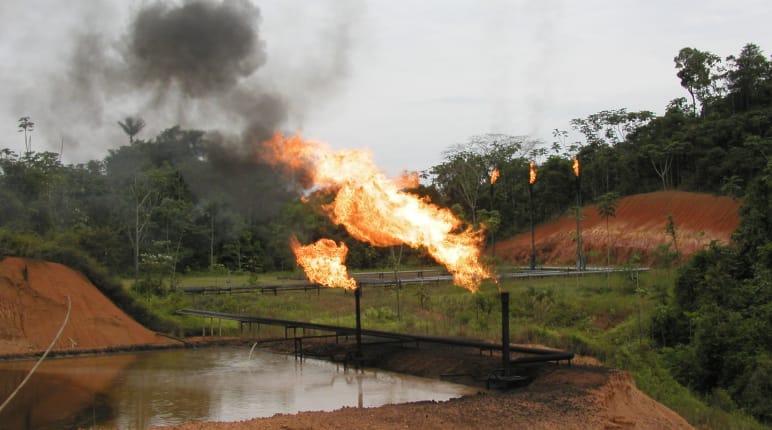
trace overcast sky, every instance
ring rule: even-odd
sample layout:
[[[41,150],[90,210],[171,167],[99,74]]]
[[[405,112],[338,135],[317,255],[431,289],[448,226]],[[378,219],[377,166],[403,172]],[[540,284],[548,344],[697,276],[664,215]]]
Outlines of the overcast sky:
[[[650,110],[660,114],[671,99],[687,95],[675,75],[673,57],[687,45],[725,57],[739,52],[745,43],[757,43],[768,56],[772,51],[772,0],[525,1],[465,0],[406,1],[388,0],[348,1],[253,0],[260,14],[257,30],[265,52],[265,62],[235,85],[277,95],[288,104],[286,117],[277,128],[287,131],[301,131],[306,138],[327,142],[335,148],[371,149],[377,164],[390,175],[406,170],[424,170],[441,161],[443,151],[476,135],[490,132],[532,136],[550,143],[552,129],[570,129],[569,120],[607,109]],[[238,135],[249,120],[221,109],[223,99],[162,97],[115,78],[121,48],[138,11],[155,2],[121,1],[66,2],[51,0],[5,0],[0,3],[0,145],[22,153],[24,146],[17,125],[20,116],[30,116],[36,124],[32,140],[33,150],[63,151],[64,162],[73,163],[103,158],[109,149],[128,142],[116,123],[128,115],[140,114],[148,124],[139,137],[148,138],[177,123],[185,127],[215,129]],[[93,48],[84,50],[82,40],[87,35],[99,35]],[[89,89],[110,87],[110,91],[82,92],[84,81]],[[109,67],[95,66],[95,55]]]

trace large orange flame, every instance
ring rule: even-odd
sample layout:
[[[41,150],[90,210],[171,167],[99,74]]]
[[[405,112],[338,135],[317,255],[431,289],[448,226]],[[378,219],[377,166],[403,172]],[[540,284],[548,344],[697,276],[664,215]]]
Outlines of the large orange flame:
[[[290,241],[290,245],[298,263],[304,270],[309,280],[327,287],[340,287],[351,290],[356,289],[357,285],[355,280],[349,276],[345,263],[348,248],[341,242],[339,246],[332,239],[321,239],[313,244],[304,246],[293,236]]]
[[[497,181],[500,176],[500,172],[498,168],[494,168],[491,173],[490,180],[490,184],[492,185]]]
[[[580,166],[578,157],[574,157],[573,162],[573,170],[576,177],[579,177],[580,171]]]
[[[532,160],[529,165],[530,166],[529,179],[529,184],[534,184],[537,178],[537,171],[535,167],[535,164]]]
[[[298,136],[287,137],[277,132],[273,138],[261,144],[263,157],[270,163],[282,166],[294,172],[301,168],[312,183],[309,188],[320,187],[337,190],[337,194],[333,202],[325,208],[332,221],[343,226],[356,239],[381,247],[405,244],[414,248],[424,248],[453,275],[454,283],[475,292],[483,279],[490,278],[491,274],[479,261],[482,232],[469,229],[461,230],[461,223],[450,210],[438,207],[409,193],[402,192],[399,185],[382,174],[374,164],[368,152],[351,150],[333,151],[327,146],[317,142],[307,141]]]

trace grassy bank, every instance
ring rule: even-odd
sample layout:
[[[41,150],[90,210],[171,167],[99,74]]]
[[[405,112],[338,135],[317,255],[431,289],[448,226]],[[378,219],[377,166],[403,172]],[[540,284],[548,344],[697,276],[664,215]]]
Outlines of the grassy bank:
[[[719,392],[707,398],[699,398],[674,380],[660,355],[650,341],[649,315],[667,300],[671,293],[675,275],[673,271],[661,270],[639,274],[623,273],[577,277],[505,280],[498,284],[486,281],[476,295],[448,283],[413,284],[400,287],[362,287],[362,323],[365,328],[420,334],[461,336],[495,342],[501,339],[499,292],[510,292],[510,332],[513,343],[534,343],[566,349],[599,359],[605,365],[630,371],[639,388],[656,400],[670,407],[697,427],[720,429],[761,429],[766,428],[739,411]],[[202,333],[202,319],[174,315],[174,311],[187,307],[326,324],[355,326],[353,293],[338,289],[324,289],[287,292],[194,295],[173,291],[156,294],[132,292],[136,299],[161,318],[179,328],[177,334],[198,335]],[[179,286],[273,285],[288,282],[281,273],[257,277],[200,275],[183,277]],[[238,335],[238,323],[224,321],[214,329],[221,329],[224,335]],[[283,336],[283,329],[261,327],[260,337]]]

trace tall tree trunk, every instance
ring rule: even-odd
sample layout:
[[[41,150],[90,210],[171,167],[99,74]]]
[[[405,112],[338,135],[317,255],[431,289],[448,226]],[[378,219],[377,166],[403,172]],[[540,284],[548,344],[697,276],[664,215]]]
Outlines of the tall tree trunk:
[[[214,214],[212,214],[210,218],[210,271],[213,270],[214,264]]]

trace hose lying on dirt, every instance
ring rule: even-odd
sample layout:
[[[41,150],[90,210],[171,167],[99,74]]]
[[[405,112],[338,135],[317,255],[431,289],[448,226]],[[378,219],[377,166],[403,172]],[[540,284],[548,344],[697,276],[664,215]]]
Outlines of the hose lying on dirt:
[[[67,296],[68,304],[68,308],[63,322],[58,332],[45,352],[35,364],[17,387],[3,403],[0,407],[0,413],[6,406],[15,396],[26,383],[35,371],[52,349],[58,340],[68,322],[71,310],[71,299],[69,295]]]

